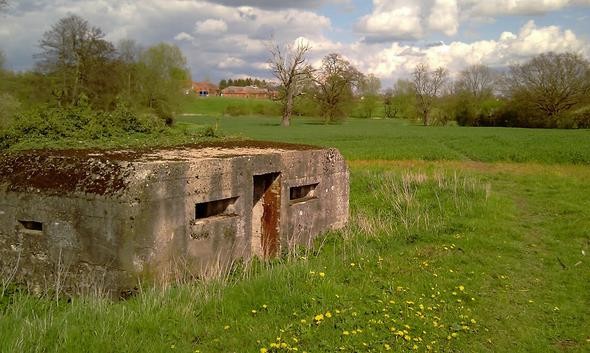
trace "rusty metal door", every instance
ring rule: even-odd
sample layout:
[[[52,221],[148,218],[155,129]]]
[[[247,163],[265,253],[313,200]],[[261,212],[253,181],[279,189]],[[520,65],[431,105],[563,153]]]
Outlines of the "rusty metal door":
[[[281,196],[280,173],[268,173],[270,174],[256,175],[253,178],[253,198],[252,221],[252,247],[254,254],[266,258],[276,256],[280,249],[280,214]]]

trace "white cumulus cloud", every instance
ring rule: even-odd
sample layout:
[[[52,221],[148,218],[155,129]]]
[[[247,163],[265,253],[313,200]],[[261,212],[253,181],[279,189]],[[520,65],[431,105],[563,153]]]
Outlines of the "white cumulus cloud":
[[[459,25],[459,9],[456,0],[435,0],[435,1],[428,18],[428,25],[429,29],[441,31],[448,36],[456,35]]]
[[[556,26],[539,27],[533,21],[529,21],[520,29],[518,33],[504,32],[496,40],[482,40],[469,43],[455,41],[448,44],[428,47],[422,47],[396,42],[382,48],[370,57],[360,56],[363,70],[375,74],[384,80],[391,82],[398,78],[408,78],[415,67],[418,63],[425,63],[433,67],[445,67],[454,75],[469,65],[482,64],[497,68],[501,68],[530,59],[531,57],[548,51],[559,52],[564,52],[568,51],[581,53],[587,57],[590,55],[590,47],[589,43],[579,38],[570,30],[563,30]],[[369,48],[365,46],[364,51],[375,50],[375,47]]]
[[[441,0],[373,0],[373,7],[371,13],[360,18],[356,26],[357,31],[366,37],[366,42],[385,42],[395,40],[413,40],[422,38],[433,32],[440,32],[448,36],[452,36],[458,33],[462,21],[477,19],[492,21],[500,16],[523,15],[539,15],[573,6],[590,6],[590,0]]]
[[[227,24],[224,20],[218,19],[207,19],[203,21],[197,21],[195,25],[195,33],[200,34],[222,34],[227,32],[228,28]]]

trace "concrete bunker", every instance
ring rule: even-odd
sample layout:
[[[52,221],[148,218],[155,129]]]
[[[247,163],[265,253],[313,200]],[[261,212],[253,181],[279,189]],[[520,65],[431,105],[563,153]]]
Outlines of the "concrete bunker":
[[[0,267],[4,273],[13,273],[15,280],[40,291],[57,286],[73,292],[95,291],[98,286],[113,293],[135,287],[139,281],[164,283],[187,277],[200,277],[225,267],[237,259],[255,256],[266,258],[276,256],[299,244],[308,245],[320,232],[343,227],[348,219],[349,174],[344,160],[337,150],[310,146],[254,142],[224,142],[163,149],[136,151],[93,151],[79,150],[18,152],[0,156]]]

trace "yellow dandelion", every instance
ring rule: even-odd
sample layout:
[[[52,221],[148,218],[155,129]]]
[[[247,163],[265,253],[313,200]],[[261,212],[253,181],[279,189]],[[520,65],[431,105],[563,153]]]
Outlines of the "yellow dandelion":
[[[464,291],[465,289],[466,288],[462,285],[461,285],[458,287],[460,291]]]
[[[228,325],[224,326],[224,330],[228,330],[230,327],[231,326]]]
[[[315,320],[317,324],[318,323],[322,321],[323,319],[324,321],[324,316],[323,314],[319,314],[314,317],[314,322]]]
[[[330,313],[329,311],[325,313],[325,317],[327,318],[331,318],[332,316],[331,311]]]
[[[325,277],[325,273],[324,272],[320,272],[319,275],[321,277]]]
[[[259,352],[262,353],[267,353],[268,352],[267,348],[263,347],[262,349],[261,347]]]

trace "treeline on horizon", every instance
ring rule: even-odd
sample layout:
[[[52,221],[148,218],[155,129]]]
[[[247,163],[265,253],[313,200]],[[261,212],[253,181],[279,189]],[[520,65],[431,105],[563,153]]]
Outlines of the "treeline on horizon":
[[[269,61],[273,76],[281,83],[279,99],[283,109],[283,126],[289,126],[291,115],[320,116],[327,122],[344,119],[350,116],[369,118],[373,117],[400,118],[420,121],[424,125],[445,125],[452,121],[464,126],[491,126],[541,128],[590,128],[590,62],[580,54],[570,52],[558,53],[550,52],[537,55],[525,62],[511,65],[501,71],[482,65],[471,65],[452,77],[446,67],[430,68],[426,63],[418,63],[414,68],[409,79],[398,79],[394,86],[383,90],[379,78],[372,74],[364,74],[337,52],[324,56],[319,68],[310,66],[307,56],[312,49],[308,43],[299,42],[294,45],[275,43],[270,51],[271,57]]]
[[[419,119],[424,125],[444,125],[453,120],[463,126],[485,126],[543,128],[590,128],[590,64],[587,59],[576,53],[556,53],[551,52],[538,55],[523,63],[512,65],[502,72],[483,65],[470,66],[461,71],[455,79],[450,79],[447,71],[444,67],[433,70],[422,64],[417,65],[410,80],[398,80],[392,88],[387,90],[383,96],[384,116],[392,118],[398,117]]]
[[[320,69],[314,69],[309,78],[302,80],[301,87],[295,96],[292,111],[294,115],[323,116],[326,121],[340,120],[349,116],[364,118],[382,117],[407,119],[417,121],[425,125],[446,125],[453,121],[462,126],[482,126],[541,128],[590,128],[590,62],[577,53],[556,53],[550,52],[538,55],[523,63],[513,65],[502,71],[496,70],[484,65],[471,65],[460,72],[453,79],[444,67],[432,69],[425,64],[417,64],[409,79],[398,79],[391,88],[382,89],[381,82],[376,76],[363,74],[337,54],[328,55]],[[332,102],[337,109],[326,107],[326,102]]]

